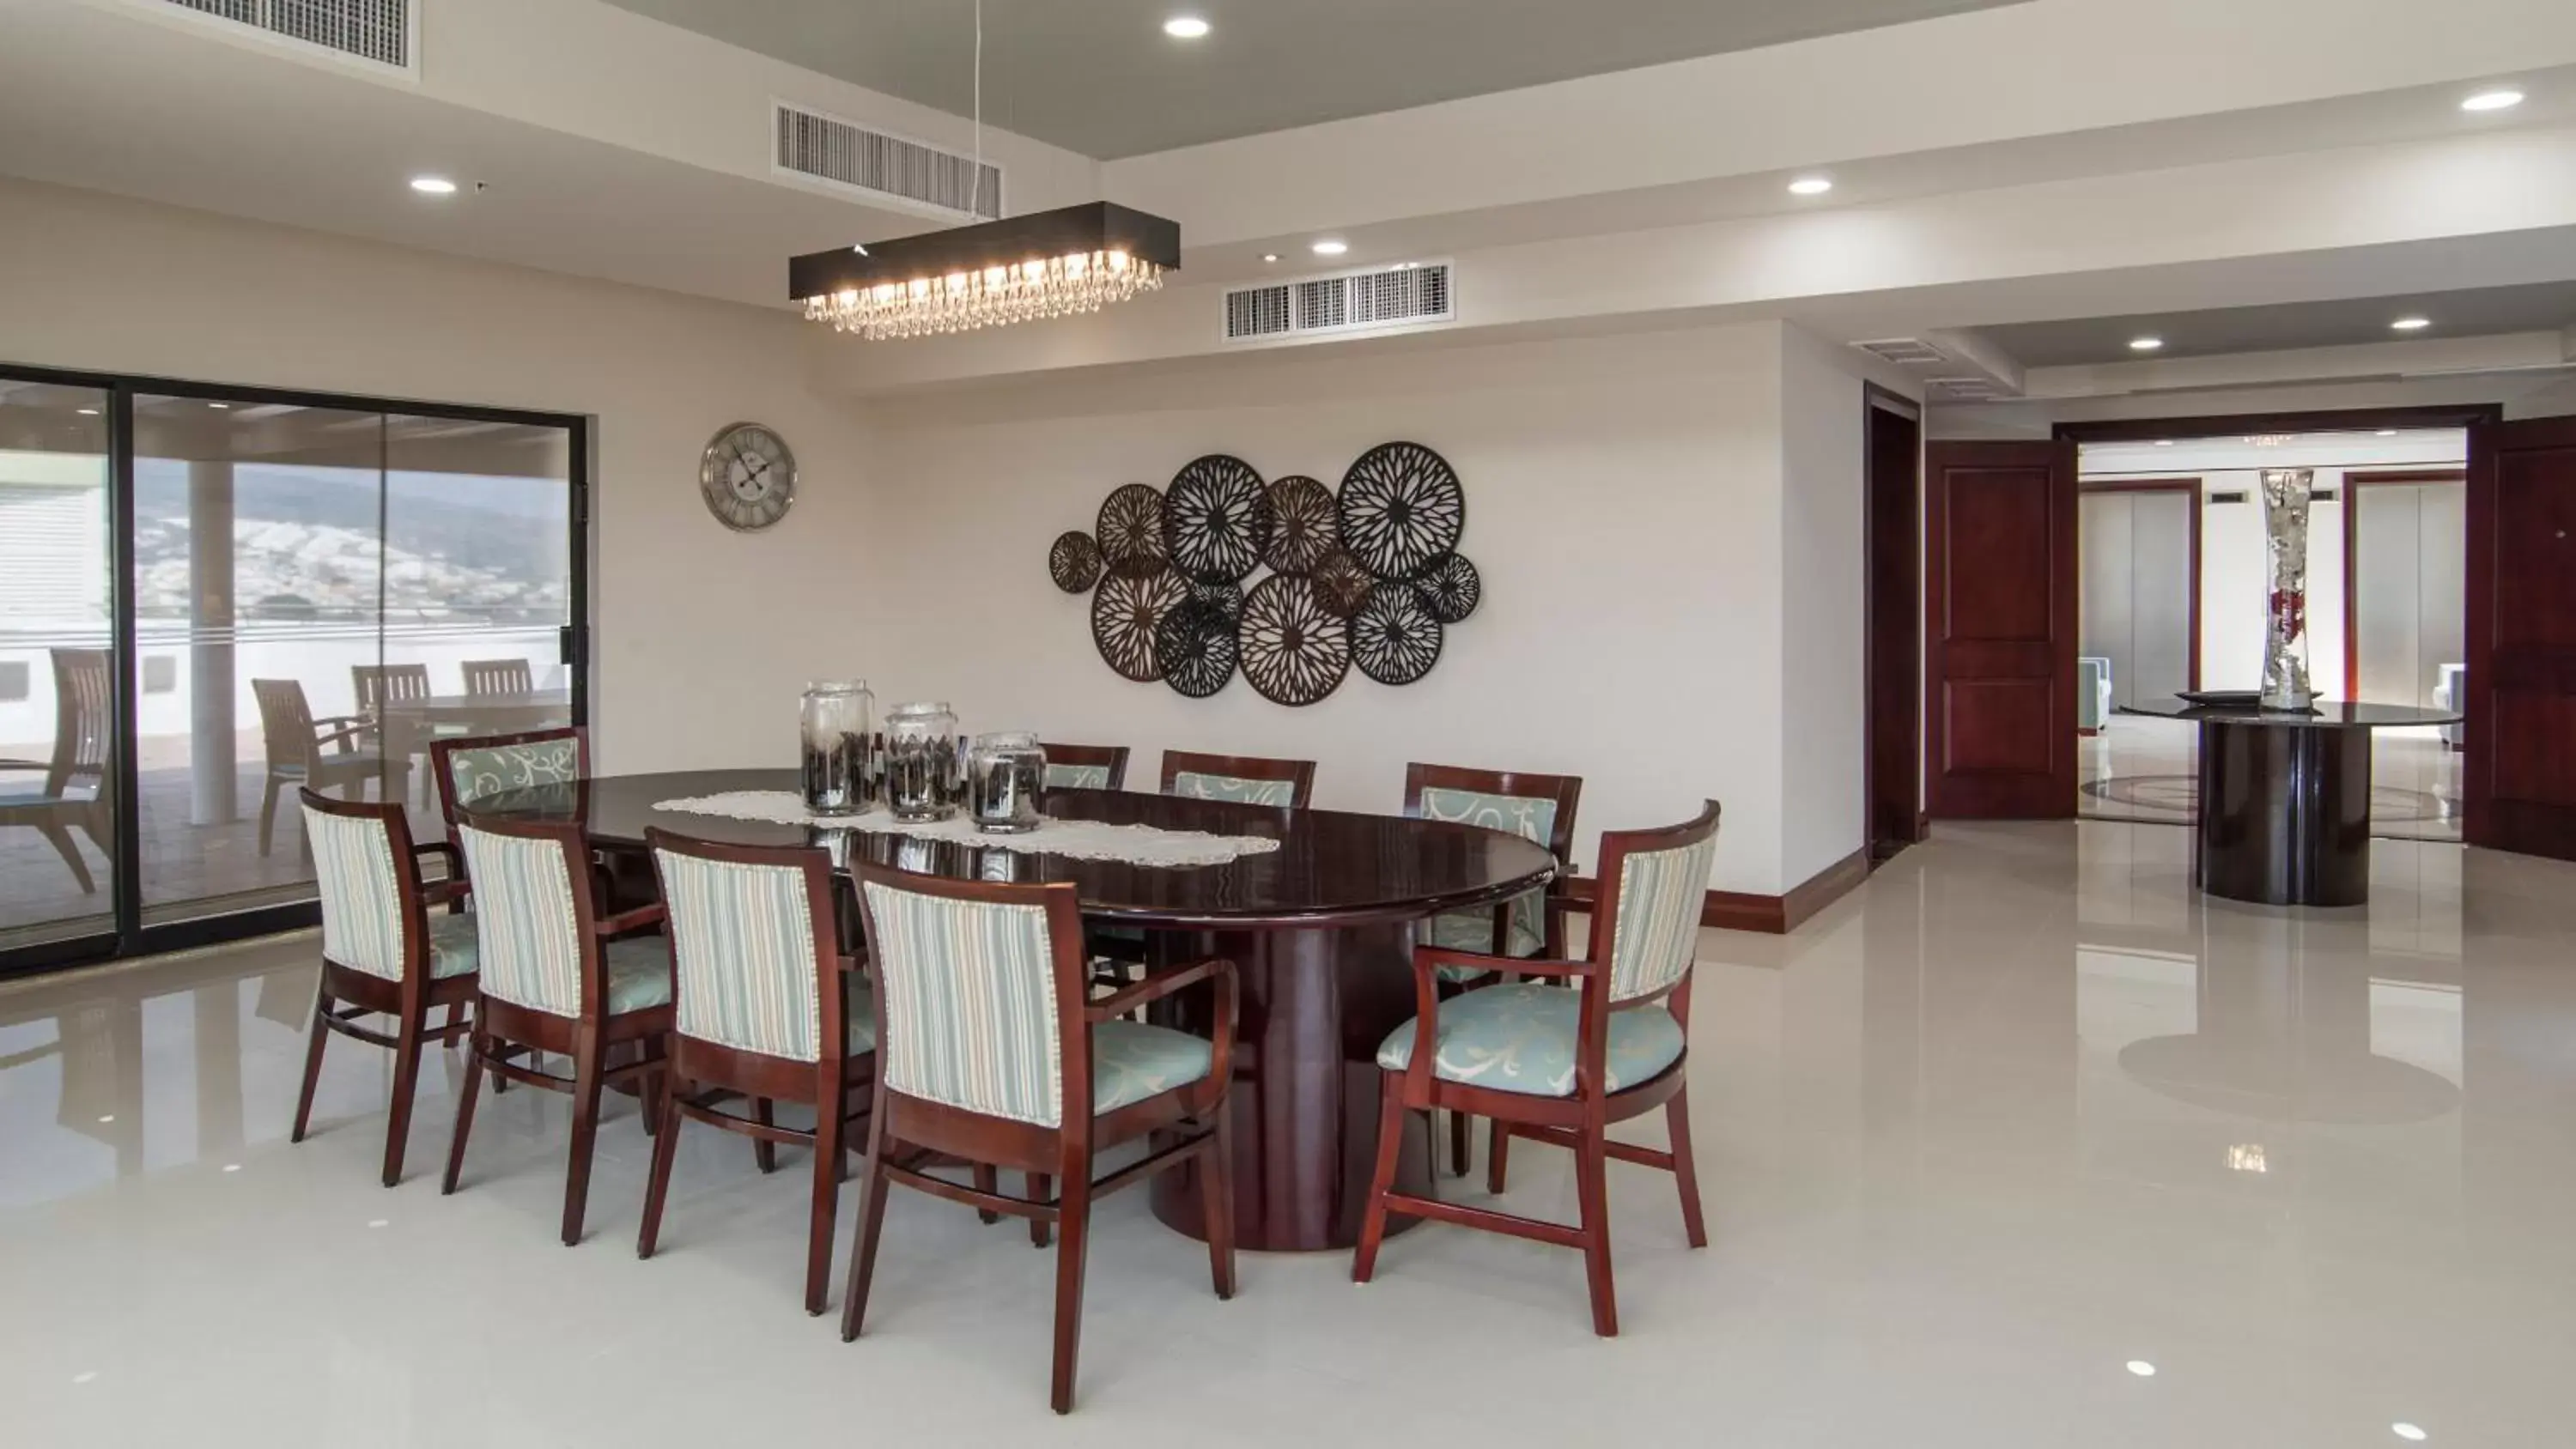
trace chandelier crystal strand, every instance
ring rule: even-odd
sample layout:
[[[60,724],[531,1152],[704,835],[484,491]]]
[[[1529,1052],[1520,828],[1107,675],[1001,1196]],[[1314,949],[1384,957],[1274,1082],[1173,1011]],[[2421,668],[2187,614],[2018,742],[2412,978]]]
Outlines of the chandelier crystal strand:
[[[882,283],[806,299],[806,317],[872,341],[945,334],[1090,312],[1162,287],[1162,267],[1119,250],[1072,254],[900,283]]]

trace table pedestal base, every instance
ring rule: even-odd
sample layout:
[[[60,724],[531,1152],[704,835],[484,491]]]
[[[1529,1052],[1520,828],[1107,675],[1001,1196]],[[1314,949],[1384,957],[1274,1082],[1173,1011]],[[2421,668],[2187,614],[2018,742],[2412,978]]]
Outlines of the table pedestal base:
[[[2211,895],[2261,904],[2343,907],[2364,904],[2368,897],[2372,740],[2368,729],[2210,720],[2200,724],[2198,808],[2200,818],[2194,865],[2194,883]]]
[[[1374,1058],[1384,1036],[1416,1014],[1407,923],[1378,926],[1229,933],[1215,937],[1212,953],[1235,961],[1241,982],[1241,1017],[1231,1097],[1236,1236],[1239,1247],[1266,1252],[1349,1249],[1357,1240],[1377,1146],[1381,1075]],[[1203,1236],[1196,1163],[1154,1177],[1151,1204],[1160,1221],[1192,1237]],[[1399,1190],[1420,1195],[1431,1191],[1430,1163],[1417,1118],[1409,1118],[1397,1180]],[[1206,996],[1194,989],[1173,1000],[1175,1026],[1208,1031]],[[1389,1231],[1412,1222],[1398,1217]]]

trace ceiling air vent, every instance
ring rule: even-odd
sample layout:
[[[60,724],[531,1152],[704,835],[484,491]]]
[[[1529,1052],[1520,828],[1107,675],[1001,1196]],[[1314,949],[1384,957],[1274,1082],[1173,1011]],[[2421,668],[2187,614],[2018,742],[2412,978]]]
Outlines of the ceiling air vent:
[[[946,215],[991,220],[1002,217],[1002,171],[998,164],[975,159],[782,102],[774,102],[775,168],[782,172]]]
[[[1352,332],[1454,320],[1451,268],[1448,262],[1429,262],[1361,272],[1343,273],[1228,291],[1225,303],[1225,337],[1229,341]]]
[[[1943,402],[1970,402],[2003,400],[2014,394],[1991,378],[1970,375],[1927,379],[1925,385],[1929,400]]]
[[[166,5],[252,29],[274,37],[390,68],[411,71],[416,35],[416,0],[165,0]]]
[[[1857,341],[1851,345],[1888,363],[1905,366],[1935,366],[1950,360],[1940,349],[1915,337]]]

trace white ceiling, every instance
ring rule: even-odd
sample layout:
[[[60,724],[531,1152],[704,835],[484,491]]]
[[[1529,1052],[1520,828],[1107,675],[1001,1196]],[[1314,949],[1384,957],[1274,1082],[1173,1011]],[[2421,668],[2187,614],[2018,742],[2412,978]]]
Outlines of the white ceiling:
[[[2152,356],[2160,359],[2357,345],[2407,338],[2426,339],[2555,330],[2576,323],[2576,282],[2551,282],[2391,296],[2291,302],[2210,310],[2036,322],[1982,328],[1982,335],[2026,367],[2108,364]],[[2400,317],[2423,317],[2434,325],[2411,333],[2395,333],[2390,324]],[[2131,349],[2131,340],[2150,336],[2162,339],[2164,346],[2148,354]]]
[[[1112,159],[1574,78],[2010,4],[2017,0],[1360,0],[983,0],[983,106],[988,122],[1095,158]],[[850,82],[963,116],[974,110],[974,0],[608,0],[617,6]],[[1163,20],[1178,13],[1202,16],[1214,27],[1203,40],[1178,42],[1161,33]]]

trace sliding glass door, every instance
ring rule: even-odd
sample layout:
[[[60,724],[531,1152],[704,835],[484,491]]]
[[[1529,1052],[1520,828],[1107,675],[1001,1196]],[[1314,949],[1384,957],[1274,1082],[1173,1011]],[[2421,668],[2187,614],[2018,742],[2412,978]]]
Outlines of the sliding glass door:
[[[59,961],[75,937],[95,955],[131,954],[309,921],[314,871],[296,799],[299,789],[406,804],[417,839],[441,834],[428,767],[432,742],[581,720],[581,428],[576,419],[108,378],[89,388],[28,384],[0,397],[28,409],[25,448],[0,435],[0,701],[23,665],[29,699],[0,703],[0,754],[30,767],[0,778],[0,803],[36,781],[48,813],[0,804],[0,840],[0,972]],[[57,854],[58,816],[92,873],[93,892],[20,866],[21,853]],[[58,795],[92,808],[94,837]],[[23,573],[19,552],[51,572]]]

